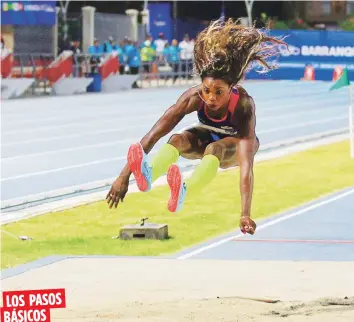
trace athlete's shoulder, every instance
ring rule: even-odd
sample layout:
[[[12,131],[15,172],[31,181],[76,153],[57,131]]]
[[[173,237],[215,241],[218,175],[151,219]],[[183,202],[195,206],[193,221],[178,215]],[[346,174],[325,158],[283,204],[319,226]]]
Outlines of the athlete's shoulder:
[[[197,85],[189,88],[184,92],[181,95],[177,101],[177,104],[181,104],[185,106],[189,111],[197,110],[201,102],[200,92],[201,90],[201,85]]]
[[[249,110],[254,110],[255,107],[253,98],[249,94],[245,88],[240,85],[238,85],[234,88],[236,88],[239,94],[239,96],[238,107],[242,109]]]
[[[236,85],[235,88],[240,96],[240,97],[245,98],[243,97],[248,97],[250,96],[247,91],[244,87],[240,85]]]
[[[239,124],[241,128],[245,127],[249,122],[251,119],[255,117],[255,105],[253,99],[243,87],[238,85],[236,88],[237,88],[239,95],[239,97],[238,102],[233,115],[233,121]]]
[[[202,85],[201,87],[201,83],[200,85],[196,85],[189,88],[184,92],[182,93],[181,98],[186,99],[191,99],[198,98],[200,101],[200,96]]]

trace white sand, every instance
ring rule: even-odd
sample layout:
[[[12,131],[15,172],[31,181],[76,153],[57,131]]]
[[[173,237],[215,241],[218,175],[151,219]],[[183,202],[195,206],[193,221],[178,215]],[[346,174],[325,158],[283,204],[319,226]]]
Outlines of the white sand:
[[[52,321],[169,321],[254,321],[258,322],[275,321],[318,321],[323,322],[354,321],[354,262],[305,262],[190,260],[121,258],[96,259],[92,258],[80,258],[66,260],[21,274],[2,281],[2,290],[11,290],[53,288],[66,288],[67,309],[53,309],[51,313]],[[272,299],[281,302],[271,304],[237,298],[248,297]],[[324,298],[331,298],[328,303]]]

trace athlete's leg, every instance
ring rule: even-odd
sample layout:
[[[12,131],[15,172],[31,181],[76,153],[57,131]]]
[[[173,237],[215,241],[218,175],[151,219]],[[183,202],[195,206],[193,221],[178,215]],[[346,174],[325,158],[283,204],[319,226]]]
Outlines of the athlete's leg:
[[[152,180],[153,182],[162,175],[166,174],[170,165],[176,162],[179,156],[188,159],[202,159],[206,147],[210,142],[210,137],[207,130],[196,128],[191,128],[180,133],[172,135],[168,141],[168,143],[164,144],[158,152],[153,158],[151,163],[152,171]]]
[[[238,158],[237,151],[238,144],[240,139],[235,137],[226,137],[210,144],[206,148],[201,163],[197,167],[190,178],[186,182],[189,195],[194,195],[192,194],[197,193],[213,180],[217,172],[219,167],[225,169],[239,164]],[[254,155],[257,151],[259,146],[258,138],[254,145]]]
[[[167,144],[164,144],[154,157],[152,159],[151,164],[148,163],[146,155],[140,143],[133,144],[130,148],[128,154],[128,164],[136,180],[138,186],[141,191],[149,191],[153,182],[162,175],[166,174],[171,164],[175,163],[180,155],[189,159],[195,159],[202,158],[205,148],[210,141],[203,141],[198,137],[204,137],[199,132],[203,132],[203,128],[199,131],[194,129],[187,130],[182,133],[172,135]]]
[[[224,168],[238,165],[237,148],[240,138],[231,137],[227,137],[209,144],[204,151],[204,155],[200,163],[196,168],[191,177],[183,184],[182,181],[182,175],[179,169],[176,165],[171,166],[168,172],[168,179],[171,189],[171,196],[168,207],[171,212],[179,210],[182,206],[187,193],[188,197],[190,197],[198,193],[212,181],[216,175],[219,167]],[[257,152],[259,145],[258,138],[255,144],[255,153]]]

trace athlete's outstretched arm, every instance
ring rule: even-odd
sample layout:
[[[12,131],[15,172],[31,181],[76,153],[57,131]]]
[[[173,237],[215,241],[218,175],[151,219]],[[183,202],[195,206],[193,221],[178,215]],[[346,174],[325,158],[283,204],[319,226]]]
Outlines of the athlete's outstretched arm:
[[[256,137],[255,128],[256,125],[255,108],[253,101],[251,97],[247,97],[242,107],[245,111],[245,124],[240,134],[241,135],[238,147],[238,155],[240,170],[240,179],[241,209],[242,209],[240,222],[241,230],[248,233],[253,234],[255,231],[256,226],[251,218],[251,208],[253,189],[254,177],[253,172],[254,156],[258,145]]]
[[[148,133],[144,136],[140,142],[144,150],[147,154],[151,151],[155,144],[163,137],[172,131],[186,115],[196,110],[196,106],[194,97],[190,97],[192,96],[186,92],[179,98],[175,104],[168,108],[162,116],[155,124]]]
[[[183,93],[176,103],[167,109],[166,111],[145,136],[140,141],[145,152],[145,153],[149,153],[157,142],[163,137],[172,131],[178,123],[182,120],[184,116],[196,110],[198,106],[195,93],[196,89],[191,89]],[[111,209],[113,206],[118,207],[119,201],[123,201],[128,190],[129,182],[129,178],[131,174],[128,164],[123,169],[118,177],[114,182],[106,197],[107,202]]]

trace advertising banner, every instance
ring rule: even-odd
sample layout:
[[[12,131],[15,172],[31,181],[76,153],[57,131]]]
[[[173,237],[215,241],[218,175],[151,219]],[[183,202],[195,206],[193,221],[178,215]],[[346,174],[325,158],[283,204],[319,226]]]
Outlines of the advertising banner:
[[[56,1],[1,1],[1,24],[4,25],[51,25],[49,26],[55,25],[56,19],[56,7],[55,9]]]
[[[272,31],[268,33],[272,36],[279,37],[286,36],[285,40],[288,44],[288,51],[285,46],[280,46],[280,56],[278,60],[279,69],[264,75],[260,75],[253,70],[248,73],[246,78],[251,79],[257,78],[264,79],[287,79],[298,80],[303,77],[306,66],[310,65],[314,68],[315,74],[315,80],[331,81],[334,69],[337,67],[347,67],[350,74],[350,78],[354,79],[354,32],[336,31],[315,31],[293,30],[285,30],[283,31]]]
[[[149,15],[149,33],[152,35],[153,39],[157,39],[160,32],[164,33],[166,39],[171,43],[172,37],[172,31],[173,29],[171,13],[171,3],[148,3]]]

